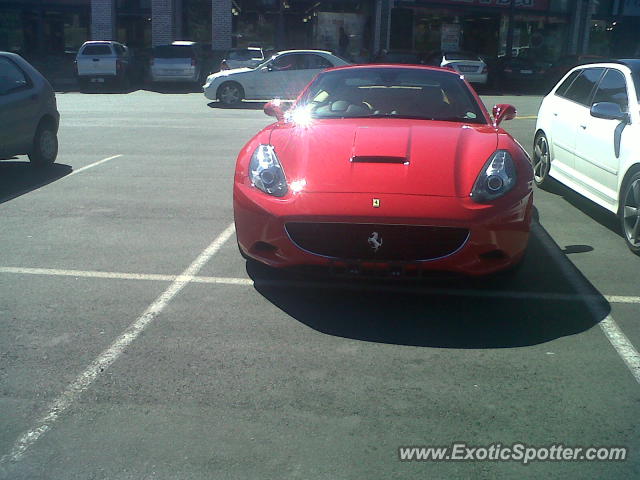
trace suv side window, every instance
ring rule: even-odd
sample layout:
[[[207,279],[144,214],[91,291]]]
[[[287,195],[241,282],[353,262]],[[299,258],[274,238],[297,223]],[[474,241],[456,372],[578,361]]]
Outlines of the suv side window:
[[[31,84],[28,78],[11,60],[4,58],[0,58],[0,95],[4,95],[12,92],[18,90],[29,88]]]
[[[576,102],[585,106],[590,106],[590,100],[591,94],[596,84],[602,75],[605,69],[599,67],[597,68],[585,68],[582,72],[574,81],[569,88],[564,96],[568,99]]]
[[[558,95],[564,97],[566,93],[566,92],[578,75],[583,71],[581,70],[576,70],[570,74],[558,88],[556,91],[556,95]]]
[[[628,100],[625,77],[620,71],[613,69],[608,69],[599,84],[592,103],[607,102],[618,104],[623,112],[628,111]]]

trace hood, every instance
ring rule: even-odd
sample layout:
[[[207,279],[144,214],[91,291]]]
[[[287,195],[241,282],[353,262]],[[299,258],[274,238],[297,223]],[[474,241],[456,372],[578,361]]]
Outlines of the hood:
[[[497,131],[488,125],[472,125],[451,122],[377,119],[337,119],[316,121],[313,125],[306,127],[289,124],[280,125],[272,130],[270,142],[274,147],[289,183],[305,179],[305,192],[348,193],[379,193],[443,196],[465,196],[469,194],[480,170],[497,146]]]

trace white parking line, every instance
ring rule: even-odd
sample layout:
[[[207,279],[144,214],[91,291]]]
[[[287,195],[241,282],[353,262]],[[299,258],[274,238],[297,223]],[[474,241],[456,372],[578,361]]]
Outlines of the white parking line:
[[[58,396],[50,406],[47,412],[37,421],[33,427],[18,439],[9,453],[0,458],[0,465],[8,461],[18,461],[32,444],[49,430],[58,417],[74,403],[78,398],[95,380],[100,374],[106,370],[158,315],[185,285],[189,283],[198,272],[220,249],[223,245],[234,233],[235,229],[233,222],[195,259],[143,313],[138,319],[134,322],[105,350]]]
[[[109,157],[103,159],[88,165],[72,171],[70,174],[62,178],[66,178],[74,175],[94,167],[116,158],[122,157],[122,154],[118,154],[113,156]]]
[[[19,274],[42,275],[92,278],[119,279],[142,280],[146,280],[165,281],[170,282],[176,279],[178,275],[143,274],[96,271],[85,271],[79,270],[57,269],[31,268],[7,267],[0,267],[0,273],[12,273]]]
[[[498,290],[479,290],[448,288],[394,286],[394,285],[338,282],[334,281],[330,283],[310,280],[265,280],[258,283],[270,286],[286,286],[308,288],[323,288],[370,289],[407,292],[418,292],[422,294],[513,299],[529,299],[559,301],[583,301],[588,298],[593,301],[605,300],[609,303],[626,304],[640,304],[640,296],[626,296],[591,294],[585,295],[567,293]],[[0,266],[0,273],[53,276],[64,276],[82,278],[158,281],[172,282],[177,279],[178,275],[152,274],[143,274],[119,272],[92,271],[65,269],[32,268]],[[230,277],[192,276],[191,283],[218,284],[230,285],[253,286],[254,282],[251,278]]]
[[[640,384],[640,355],[637,350],[622,331],[610,314],[604,315],[603,307],[594,298],[586,281],[579,272],[561,251],[550,236],[539,224],[534,222],[532,226],[532,232],[536,234],[564,275],[578,293],[584,296],[588,308],[595,317],[605,316],[599,323],[601,329],[618,354],[630,370],[636,381]]]

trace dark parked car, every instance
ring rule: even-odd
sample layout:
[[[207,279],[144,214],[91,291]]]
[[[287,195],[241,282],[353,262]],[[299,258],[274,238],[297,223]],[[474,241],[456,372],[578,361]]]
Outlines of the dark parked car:
[[[46,166],[55,162],[58,150],[57,134],[59,122],[59,114],[53,89],[46,79],[34,68],[19,55],[0,51],[0,158],[5,159],[17,155],[28,155],[33,166]]]
[[[540,61],[524,57],[499,57],[495,66],[491,71],[491,82],[495,88],[507,88],[514,87],[522,89],[535,90],[544,89],[545,85],[546,73],[550,66],[549,62]]]

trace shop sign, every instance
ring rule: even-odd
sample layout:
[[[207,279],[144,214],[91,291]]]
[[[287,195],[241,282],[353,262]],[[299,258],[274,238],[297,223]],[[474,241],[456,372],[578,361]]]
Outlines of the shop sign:
[[[441,49],[444,51],[459,51],[460,31],[460,24],[443,24],[441,28]]]

